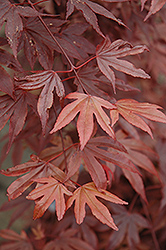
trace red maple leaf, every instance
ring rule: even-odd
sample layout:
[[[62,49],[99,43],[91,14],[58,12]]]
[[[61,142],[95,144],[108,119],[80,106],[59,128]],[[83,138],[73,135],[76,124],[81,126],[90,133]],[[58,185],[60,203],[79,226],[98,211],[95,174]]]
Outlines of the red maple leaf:
[[[154,104],[144,103],[140,103],[132,99],[120,99],[122,100],[118,100],[114,105],[118,108],[115,110],[110,110],[110,113],[112,121],[112,126],[118,121],[119,117],[119,113],[130,123],[135,126],[147,132],[153,139],[153,136],[150,128],[146,123],[140,116],[142,116],[153,121],[156,121],[166,123],[166,115],[157,109],[163,109],[159,106]]]
[[[87,22],[91,24],[94,29],[102,36],[104,37],[98,25],[98,21],[96,16],[95,13],[101,15],[102,15],[119,23],[120,24],[125,26],[122,21],[116,18],[112,13],[102,6],[96,3],[92,2],[88,0],[78,0],[80,1],[74,0],[68,0],[67,4],[67,8],[66,19],[74,12],[74,7],[82,12]]]
[[[22,249],[27,250],[32,250],[34,249],[28,238],[26,232],[22,230],[20,235],[12,230],[10,229],[3,229],[5,230],[0,230],[0,236],[5,239],[9,240],[10,241],[6,243],[2,243],[0,249],[5,250],[13,249],[14,250]]]
[[[10,96],[6,95],[0,97],[0,129],[2,129],[10,118],[9,134],[9,138],[8,151],[17,135],[19,134],[23,127],[27,116],[28,110],[28,105],[32,107],[34,111],[35,109],[36,111],[36,100],[32,94],[31,93],[27,93],[23,91],[19,91],[15,92],[16,96],[14,101]]]
[[[50,133],[53,133],[65,126],[73,120],[76,115],[80,112],[77,123],[77,128],[79,135],[80,139],[81,149],[82,150],[90,138],[92,134],[94,126],[93,115],[94,114],[98,122],[104,131],[109,135],[114,138],[114,133],[112,129],[109,125],[110,124],[110,120],[109,118],[103,110],[102,107],[106,108],[107,109],[111,109],[115,108],[114,105],[107,101],[101,98],[80,93],[74,92],[76,93],[70,93],[70,94],[66,96],[66,98],[71,99],[77,99],[77,100],[67,105],[61,112],[58,117],[53,129],[52,129]]]
[[[166,0],[152,0],[151,3],[150,9],[144,20],[145,21],[153,14],[154,14],[161,9],[166,2]],[[144,6],[147,1],[148,0],[141,0],[141,6],[142,4],[141,10],[143,10]]]
[[[61,233],[56,239],[49,242],[44,246],[43,250],[46,250],[55,249],[55,245],[56,246],[56,250],[64,250],[69,249],[80,250],[94,250],[90,245],[82,240],[75,236],[77,232],[77,230],[75,229],[69,229],[65,231],[62,231]]]
[[[41,22],[38,18],[31,17],[24,20],[23,25],[23,29],[21,33],[19,48],[20,50],[23,46],[25,55],[31,67],[32,68],[33,68],[37,58],[38,58],[39,62],[42,66],[43,68],[47,70],[52,69],[53,63],[53,49],[57,50],[57,45],[53,40],[53,39]],[[66,21],[60,20],[47,18],[43,20],[50,30],[53,27],[56,32],[60,29],[58,28]]]
[[[17,179],[9,186],[7,190],[9,199],[14,199],[21,195],[34,181],[35,180],[45,177],[54,176],[58,181],[62,182],[66,179],[66,175],[62,170],[50,163],[40,160],[37,156],[33,155],[31,156],[32,162],[27,162],[8,169],[6,171],[1,169],[0,173],[6,176],[19,176],[23,174],[25,174]],[[69,181],[65,184],[74,187],[74,185]]]
[[[21,72],[23,71],[23,69],[20,64],[18,60],[10,53],[7,51],[0,48],[0,64],[1,64],[16,71]]]
[[[119,230],[118,232],[112,232],[110,236],[108,245],[106,249],[110,249],[114,250],[117,247],[123,242],[124,238],[127,238],[128,244],[131,250],[132,249],[133,249],[140,244],[139,229],[140,228],[148,228],[151,226],[150,225],[146,218],[145,218],[140,214],[136,213],[132,213],[128,211],[123,207],[119,207],[115,205],[111,206],[113,210],[116,214],[113,217],[115,221],[118,226]]]
[[[63,98],[65,94],[65,90],[62,82],[60,78],[57,73],[51,70],[47,71],[43,71],[43,72],[31,75],[21,78],[15,79],[19,81],[25,81],[23,80],[27,81],[19,85],[19,88],[26,90],[32,90],[37,89],[43,87],[43,88],[40,94],[37,105],[37,109],[39,114],[42,125],[43,134],[45,134],[46,127],[47,121],[49,117],[48,110],[52,107],[53,101],[53,92],[55,87],[56,93],[61,100]]]
[[[106,188],[107,182],[105,172],[102,165],[98,159],[105,161],[107,161],[119,166],[120,167],[136,173],[138,173],[138,171],[132,162],[129,160],[124,156],[122,152],[127,152],[126,151],[126,149],[117,141],[115,141],[111,138],[103,136],[99,137],[98,137],[90,139],[86,146],[84,147],[83,151],[77,151],[73,154],[69,160],[67,178],[69,178],[74,175],[79,168],[81,163],[81,159],[83,159],[86,166],[97,188]],[[107,147],[115,150],[108,151],[101,148],[103,147]]]
[[[36,205],[35,206],[33,218],[36,219],[41,217],[54,200],[55,200],[56,204],[56,209],[58,221],[62,219],[65,212],[66,207],[65,203],[64,194],[71,196],[72,194],[62,183],[58,182],[55,178],[51,177],[48,178],[40,178],[34,181],[43,185],[39,187],[32,190],[26,198],[32,200],[37,200],[35,201]]]
[[[146,78],[150,78],[150,76],[141,69],[137,69],[133,64],[125,60],[121,60],[118,58],[124,57],[130,55],[135,55],[143,52],[146,50],[148,50],[146,46],[144,45],[137,46],[133,47],[129,42],[119,39],[111,43],[109,37],[106,37],[104,41],[99,45],[97,46],[96,51],[96,57],[99,68],[104,75],[111,81],[114,91],[115,93],[115,74],[111,68],[109,67],[112,67],[117,70],[133,76],[136,77]]]
[[[19,41],[20,33],[23,29],[23,25],[21,16],[28,17],[33,16],[37,16],[38,14],[38,12],[29,7],[17,6],[16,7],[13,3],[12,5],[8,0],[0,0],[0,30],[5,21],[6,21],[5,33],[9,43],[13,51],[14,56],[17,57],[17,49]]]
[[[74,191],[73,196],[68,199],[67,204],[67,209],[70,208],[74,201],[75,201],[75,205],[74,210],[77,223],[80,224],[82,223],[85,216],[85,205],[88,204],[88,205],[91,209],[93,215],[104,224],[108,224],[107,225],[115,230],[119,230],[118,229],[114,223],[109,211],[100,201],[96,199],[96,196],[117,204],[127,204],[127,203],[111,193],[105,190],[100,190],[103,192],[99,192],[95,186],[93,182],[84,185],[78,188]]]

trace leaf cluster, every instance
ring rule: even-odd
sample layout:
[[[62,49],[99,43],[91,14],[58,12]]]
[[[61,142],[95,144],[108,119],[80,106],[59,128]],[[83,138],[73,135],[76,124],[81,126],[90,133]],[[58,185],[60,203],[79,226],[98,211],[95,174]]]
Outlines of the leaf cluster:
[[[166,116],[161,109],[165,104],[164,97],[166,74],[165,68],[157,64],[156,54],[161,62],[165,62],[165,37],[161,33],[166,31],[164,0],[152,0],[150,7],[145,0],[141,0],[141,10],[139,3],[125,0],[104,0],[96,1],[86,0],[18,1],[0,0],[0,26],[1,32],[0,47],[0,130],[9,127],[9,132],[0,139],[4,144],[1,155],[1,165],[8,153],[12,152],[13,165],[0,170],[1,176],[16,177],[7,189],[8,202],[1,205],[0,212],[15,209],[10,219],[8,228],[0,230],[0,235],[4,240],[0,246],[0,250],[15,249],[46,250],[79,249],[83,250],[112,249],[151,249],[153,241],[156,250],[164,249],[164,227],[160,214],[166,219],[164,209],[166,204],[165,179],[166,173],[163,162],[165,135]],[[29,229],[18,234],[9,227],[21,217],[26,218],[27,211],[35,221],[27,220],[26,225]],[[28,161],[21,158],[27,153],[27,149],[32,151]],[[158,190],[156,196],[151,197],[147,190]],[[152,92],[153,87],[157,89],[160,83],[161,91]],[[161,236],[158,241],[157,235],[161,232]]]

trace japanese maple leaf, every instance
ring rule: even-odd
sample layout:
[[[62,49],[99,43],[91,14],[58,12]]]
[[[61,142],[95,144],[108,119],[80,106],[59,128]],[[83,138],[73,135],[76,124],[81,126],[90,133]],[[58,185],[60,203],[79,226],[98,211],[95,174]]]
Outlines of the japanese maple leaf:
[[[25,55],[31,67],[32,68],[33,68],[37,58],[38,58],[39,62],[42,66],[43,68],[47,70],[52,69],[53,63],[53,50],[58,48],[57,47],[57,46],[53,40],[53,39],[41,22],[38,18],[31,17],[24,20],[23,25],[23,30],[21,33],[19,48],[20,50],[23,46]],[[45,22],[45,23],[48,27],[50,30],[53,26],[55,31],[55,28],[57,33],[59,29],[59,28],[65,21],[47,18],[46,17]]]
[[[102,192],[99,192],[95,186],[93,182],[84,185],[78,188],[74,191],[73,196],[68,199],[67,204],[67,209],[70,208],[74,201],[75,201],[75,205],[74,210],[77,223],[80,224],[82,223],[85,216],[85,206],[87,203],[91,210],[93,215],[104,224],[108,224],[107,225],[115,230],[119,230],[118,229],[114,223],[110,213],[108,209],[96,198],[96,196],[117,204],[127,204],[127,203],[111,193],[105,190],[102,190]]]
[[[109,125],[110,124],[110,120],[109,118],[103,110],[102,107],[106,108],[107,109],[111,109],[115,108],[115,106],[109,102],[103,99],[98,97],[76,92],[74,93],[70,93],[70,94],[66,96],[66,98],[71,99],[77,99],[77,100],[67,105],[61,112],[58,117],[53,129],[52,129],[50,133],[53,133],[65,126],[72,121],[77,114],[79,112],[80,112],[77,123],[77,128],[79,135],[80,139],[81,149],[82,150],[90,138],[92,134],[94,126],[93,115],[94,114],[97,120],[97,121],[103,130],[110,136],[114,138],[115,138],[114,133],[112,129]]]
[[[81,81],[84,88],[90,95],[101,97],[105,99],[108,98],[108,94],[101,89],[100,86],[100,82],[102,86],[106,82],[102,83],[104,82],[101,83],[101,79],[97,76],[96,76],[99,72],[98,68],[97,67],[93,67],[85,66],[78,70],[78,75]],[[75,85],[76,83],[77,87],[78,92],[83,92],[82,88],[77,78],[75,78],[74,83]],[[78,90],[80,89],[81,91]]]
[[[56,239],[49,242],[44,246],[43,250],[46,250],[55,249],[55,245],[56,246],[56,250],[66,250],[66,249],[70,250],[74,249],[75,250],[94,250],[90,245],[82,240],[75,236],[77,232],[77,230],[75,229],[69,229],[65,231],[62,231],[61,233]]]
[[[8,169],[6,171],[1,169],[0,173],[6,176],[19,176],[23,174],[25,174],[17,179],[9,186],[7,190],[9,199],[14,199],[21,195],[34,181],[43,177],[47,177],[52,176],[61,182],[62,182],[66,179],[66,175],[62,170],[50,163],[40,160],[37,156],[33,155],[31,156],[32,162],[27,162]],[[66,182],[66,184],[73,187],[73,184],[70,182]]]
[[[85,23],[76,23],[68,26],[59,33],[55,33],[55,37],[57,40],[65,50],[66,53],[71,57],[73,57],[79,59],[79,60],[86,59],[88,58],[89,54],[94,54],[95,52],[95,46],[86,39],[85,37],[81,36],[84,32],[88,29],[89,25]],[[59,53],[63,53],[57,45],[56,51],[58,51]]]
[[[75,220],[75,218],[73,215],[73,213],[67,215],[59,222],[57,227],[55,227],[55,229],[52,234],[53,237],[58,234],[61,233],[62,229],[64,231],[70,228],[76,229],[78,231],[77,234],[81,235],[81,238],[95,249],[98,249],[98,244],[99,244],[97,236],[95,231],[101,223],[92,215],[89,208],[87,207],[88,208],[86,212],[87,212],[86,216],[82,224],[80,225],[78,225]],[[108,228],[107,229],[108,231]]]
[[[125,60],[118,59],[129,55],[135,55],[144,52],[148,48],[144,45],[132,46],[129,42],[119,39],[111,43],[109,37],[106,37],[104,41],[99,45],[97,46],[96,51],[96,57],[99,68],[104,75],[111,81],[114,91],[115,93],[115,74],[111,68],[109,67],[112,67],[117,70],[133,76],[136,77],[146,78],[150,78],[150,76],[141,69],[137,69],[133,64]]]
[[[67,8],[66,19],[74,12],[74,7],[82,12],[87,22],[91,24],[94,29],[102,36],[104,37],[104,36],[100,29],[98,25],[98,21],[96,16],[95,13],[101,15],[102,15],[119,23],[125,26],[122,21],[118,19],[109,11],[102,6],[96,3],[92,2],[88,0],[68,0],[67,4]]]
[[[0,97],[0,129],[2,129],[10,118],[9,133],[9,137],[8,152],[17,135],[19,134],[23,127],[27,116],[28,110],[28,105],[32,107],[35,112],[36,106],[36,100],[32,94],[21,91],[19,91],[14,94],[18,94],[17,95],[14,101],[10,96],[6,95]]]
[[[60,99],[64,97],[65,93],[64,87],[62,82],[60,78],[57,73],[51,70],[48,71],[43,71],[43,72],[31,75],[22,78],[16,79],[20,81],[26,80],[26,82],[19,85],[19,88],[26,90],[32,90],[37,89],[43,87],[43,88],[40,94],[37,105],[37,109],[39,114],[42,125],[43,134],[45,134],[46,127],[47,121],[49,117],[48,110],[52,107],[53,101],[53,92],[55,87],[56,93]]]
[[[153,136],[150,128],[146,123],[140,116],[142,116],[146,118],[154,121],[166,123],[166,115],[157,109],[161,109],[161,107],[157,105],[153,104],[145,103],[140,103],[132,99],[121,99],[116,102],[115,105],[118,108],[115,110],[110,110],[110,113],[112,121],[112,126],[118,121],[119,117],[119,113],[130,123],[135,126],[147,132],[153,139]]]
[[[128,136],[124,136],[124,138],[119,138],[118,133],[116,133],[120,143],[126,148],[128,153],[124,153],[126,157],[130,159],[133,163],[159,178],[157,170],[156,171],[155,167],[150,159],[146,156],[146,152],[151,153],[152,156],[156,156],[156,154],[151,148],[146,145],[140,140],[132,138],[125,138]]]
[[[28,17],[33,16],[37,16],[38,14],[38,12],[29,7],[17,6],[16,7],[13,3],[12,5],[8,0],[0,0],[0,30],[5,21],[8,21],[6,22],[5,31],[6,36],[8,39],[8,41],[13,51],[14,56],[17,57],[17,47],[19,42],[18,38],[20,37],[20,33],[23,29],[23,25],[21,16]]]
[[[1,64],[16,71],[20,72],[21,71],[22,73],[23,69],[18,61],[12,54],[7,51],[0,48],[0,64]]]
[[[138,171],[132,162],[129,160],[124,156],[122,152],[127,152],[126,151],[126,149],[117,141],[115,141],[111,138],[103,136],[99,137],[98,137],[90,139],[86,146],[84,147],[83,151],[77,151],[73,154],[69,160],[67,178],[69,178],[74,175],[79,168],[81,163],[81,159],[83,159],[86,166],[91,176],[93,181],[97,187],[98,188],[106,188],[107,181],[106,177],[105,172],[101,163],[99,160],[107,161],[117,165],[120,167],[136,173],[138,173]],[[114,149],[115,150],[109,151],[105,150],[100,147],[106,147]]]
[[[10,76],[3,67],[0,66],[0,74],[1,78],[0,85],[0,90],[5,93],[12,97],[13,99],[14,95],[13,97],[14,86],[13,82]]]
[[[48,177],[50,178],[40,178],[34,181],[43,185],[39,187],[32,190],[26,198],[32,200],[37,200],[35,201],[36,205],[35,206],[33,218],[36,219],[41,217],[51,204],[55,199],[56,205],[56,209],[58,221],[62,219],[65,212],[66,207],[65,203],[64,194],[71,196],[72,194],[64,185],[59,182],[54,178],[52,177]]]
[[[125,237],[126,239],[127,237],[128,244],[131,250],[132,249],[133,249],[140,244],[139,229],[140,228],[148,228],[150,227],[149,223],[146,218],[145,218],[141,215],[137,213],[131,213],[128,211],[123,207],[118,208],[117,206],[111,206],[116,214],[113,217],[115,221],[118,226],[119,230],[118,232],[112,232],[110,236],[108,246],[106,249],[111,249],[113,250],[121,244]]]
[[[150,9],[144,20],[145,21],[153,14],[154,14],[161,9],[166,2],[166,0],[152,0],[151,3]],[[142,11],[147,0],[141,0],[141,3],[142,5],[141,9]]]
[[[28,238],[26,233],[24,232],[26,231],[21,231],[21,233],[20,235],[12,230],[10,229],[2,229],[4,230],[0,230],[0,237],[1,237],[8,240],[9,242],[2,243],[0,247],[0,249],[9,250],[11,249],[16,250],[21,249],[28,250],[32,250],[34,249]]]

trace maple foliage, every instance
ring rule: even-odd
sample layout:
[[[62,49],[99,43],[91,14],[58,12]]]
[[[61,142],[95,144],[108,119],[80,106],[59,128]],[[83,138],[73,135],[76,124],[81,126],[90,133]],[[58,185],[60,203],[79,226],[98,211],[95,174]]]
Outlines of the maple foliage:
[[[60,183],[55,179],[51,177],[47,178],[41,178],[37,180],[38,183],[45,184],[33,190],[27,197],[27,199],[37,200],[34,212],[34,219],[41,217],[46,210],[51,204],[54,200],[55,198],[56,202],[56,208],[58,220],[61,220],[65,212],[65,201],[63,195],[65,194],[69,196],[73,195],[72,194],[65,186]],[[42,196],[43,196],[39,201],[38,199]]]
[[[8,200],[0,206],[0,221],[3,213],[12,212],[6,221],[7,229],[0,227],[0,250],[14,249],[47,250],[63,249],[104,250],[116,249],[143,250],[147,249],[165,250],[166,197],[165,166],[166,114],[161,109],[166,107],[165,98],[165,81],[166,77],[165,64],[165,21],[165,0],[140,1],[114,0],[70,0],[66,1],[56,0],[49,1],[25,0],[0,0],[0,124],[2,149],[0,157],[2,188],[7,185],[4,178],[14,177],[7,188]],[[24,224],[26,229],[21,228],[20,235],[11,229],[20,219]],[[12,163],[5,162],[11,158]]]
[[[140,116],[142,116],[148,119],[165,123],[166,122],[166,118],[164,114],[161,111],[157,110],[162,108],[158,105],[146,103],[138,103],[137,101],[130,99],[122,99],[118,101],[114,104],[117,106],[117,109],[112,111],[112,109],[110,112],[112,120],[112,126],[114,125],[119,118],[119,113],[131,124],[136,126],[149,133],[152,138],[153,138],[153,136],[150,128],[149,127]]]
[[[106,37],[106,39],[101,44],[97,46],[96,51],[97,61],[99,68],[104,75],[110,80],[115,92],[115,75],[113,71],[108,67],[111,66],[117,70],[121,71],[127,74],[131,75],[135,77],[150,78],[150,76],[141,69],[136,69],[131,63],[127,61],[121,60],[118,58],[124,57],[129,55],[133,55],[141,53],[145,50],[147,50],[147,46],[139,46],[131,47],[133,46],[129,43],[125,41],[119,39],[112,43],[108,37]]]
[[[104,131],[112,137],[115,138],[114,133],[112,129],[109,125],[110,124],[110,120],[103,110],[102,107],[104,107],[108,109],[113,109],[114,105],[103,99],[95,96],[92,96],[80,93],[72,93],[65,97],[71,99],[78,99],[72,103],[67,105],[62,111],[59,116],[55,124],[53,130],[52,128],[51,133],[55,132],[65,126],[76,116],[79,111],[80,113],[77,123],[77,127],[80,139],[81,149],[82,150],[90,138],[92,134],[94,125],[93,118],[93,114],[94,114],[98,122]]]
[[[77,224],[81,224],[85,216],[85,204],[87,203],[90,208],[91,208],[92,212],[92,214],[96,216],[103,224],[106,224],[111,227],[115,230],[119,230],[118,229],[114,223],[112,218],[108,210],[101,202],[96,199],[96,196],[112,202],[118,204],[127,204],[127,203],[116,196],[105,190],[102,190],[102,192],[99,192],[96,188],[94,184],[95,183],[88,183],[79,188],[74,192],[72,197],[68,199],[67,204],[67,210],[72,205],[75,200],[75,206],[74,210],[76,218]]]

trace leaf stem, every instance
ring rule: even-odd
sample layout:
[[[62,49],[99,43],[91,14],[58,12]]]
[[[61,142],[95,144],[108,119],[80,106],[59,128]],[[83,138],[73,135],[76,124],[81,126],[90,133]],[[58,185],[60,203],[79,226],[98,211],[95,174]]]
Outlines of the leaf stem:
[[[69,63],[71,68],[70,71],[71,72],[73,71],[75,74],[81,86],[87,94],[89,94],[88,92],[82,83],[77,73],[76,69],[77,69],[73,64],[69,57],[61,45],[54,36],[50,30],[47,26],[45,22],[43,20],[40,14],[40,12],[38,16],[38,17],[41,22],[51,37],[60,49],[66,58]],[[36,10],[31,1],[32,0],[28,0],[28,2],[32,8],[36,11]]]
[[[46,163],[47,164],[51,161],[57,158],[63,154],[64,153],[62,150],[62,152],[48,160]],[[67,148],[65,149],[63,150],[66,151],[75,146],[79,144],[80,143],[75,143],[71,145]]]
[[[94,59],[96,59],[97,56],[95,54],[95,56],[91,58],[82,64],[74,68],[77,70],[79,69]]]
[[[143,207],[145,213],[147,218],[148,218],[150,225],[150,229],[153,240],[155,247],[156,250],[160,250],[159,242],[158,242],[155,232],[153,228],[152,221],[150,217],[149,211],[148,210],[147,205],[141,198],[141,200]]]

